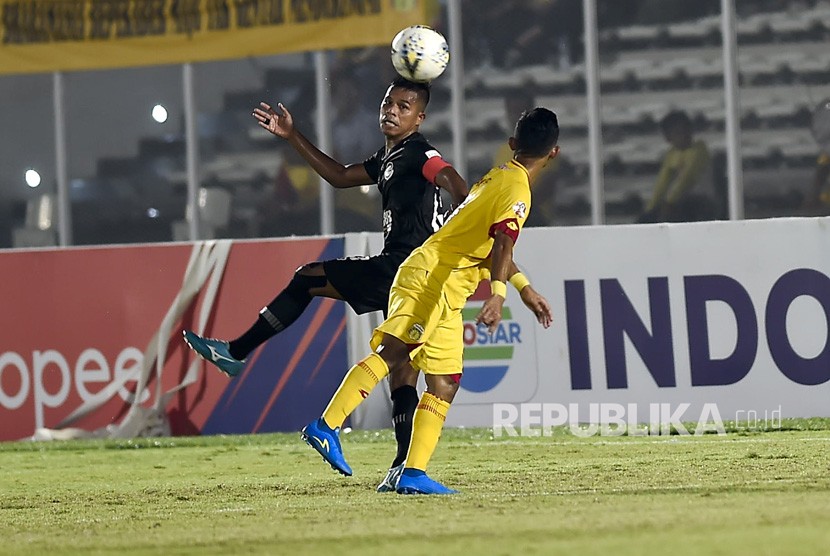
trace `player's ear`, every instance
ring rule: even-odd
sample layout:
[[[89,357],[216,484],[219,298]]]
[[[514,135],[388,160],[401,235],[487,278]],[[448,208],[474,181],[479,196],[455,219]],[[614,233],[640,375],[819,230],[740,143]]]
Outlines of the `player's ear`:
[[[560,149],[561,148],[557,145],[556,147],[555,145],[549,154],[547,158],[552,159],[559,155]]]
[[[508,144],[510,148],[511,151],[515,152],[516,150],[516,141],[515,137],[511,136],[508,139]]]

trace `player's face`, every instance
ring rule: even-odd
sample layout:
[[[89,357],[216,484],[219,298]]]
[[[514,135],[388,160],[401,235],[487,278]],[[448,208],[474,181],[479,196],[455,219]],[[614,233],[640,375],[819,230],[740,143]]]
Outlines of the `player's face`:
[[[393,139],[399,137],[404,137],[416,131],[426,115],[422,111],[421,102],[417,93],[403,88],[390,86],[385,95],[380,107],[379,120],[381,132],[388,138]]]

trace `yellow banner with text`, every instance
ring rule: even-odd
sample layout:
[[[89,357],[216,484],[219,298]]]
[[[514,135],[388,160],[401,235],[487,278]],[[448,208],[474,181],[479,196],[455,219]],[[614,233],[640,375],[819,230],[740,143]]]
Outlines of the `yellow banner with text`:
[[[0,0],[0,74],[83,70],[206,61],[326,49],[338,49],[387,44],[401,28],[415,24],[428,24],[428,0]]]

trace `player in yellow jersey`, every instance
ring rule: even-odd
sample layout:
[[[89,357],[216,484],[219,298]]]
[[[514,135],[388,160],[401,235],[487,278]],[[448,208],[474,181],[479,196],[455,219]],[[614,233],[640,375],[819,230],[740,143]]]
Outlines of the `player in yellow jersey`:
[[[371,344],[374,351],[350,369],[322,416],[303,428],[303,438],[335,469],[346,475],[353,473],[343,456],[339,438],[339,427],[384,376],[412,366],[425,373],[427,386],[417,408],[405,468],[395,489],[400,493],[448,494],[456,492],[427,477],[425,470],[438,441],[448,409],[457,391],[462,369],[463,341],[462,309],[482,278],[491,278],[492,296],[485,302],[476,320],[495,331],[501,318],[508,279],[520,293],[521,298],[546,329],[552,321],[549,303],[531,287],[512,260],[513,247],[532,207],[530,185],[546,164],[559,153],[557,115],[544,108],[535,108],[522,114],[509,141],[514,153],[513,160],[493,169],[472,188],[467,198],[456,210],[445,225],[404,261],[397,272],[390,294],[388,317],[374,332]]]
[[[548,163],[536,179],[534,183],[533,194],[533,201],[534,209],[528,218],[525,227],[536,226],[552,226],[555,220],[556,208],[556,193],[560,162],[559,156]],[[512,91],[504,96],[505,120],[508,127],[512,128],[523,112],[536,106],[535,97],[529,90],[525,89],[518,92]],[[506,140],[501,142],[492,159],[492,166],[497,166],[507,162],[513,157],[513,152]]]

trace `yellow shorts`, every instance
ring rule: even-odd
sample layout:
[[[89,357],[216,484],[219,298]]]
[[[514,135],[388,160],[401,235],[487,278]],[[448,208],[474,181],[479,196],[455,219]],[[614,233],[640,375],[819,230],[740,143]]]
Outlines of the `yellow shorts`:
[[[453,307],[443,290],[445,282],[425,270],[414,267],[400,267],[390,292],[388,318],[374,331],[370,345],[374,350],[381,344],[384,333],[392,335],[411,347],[410,356],[414,367],[426,374],[440,375],[461,374],[463,369],[463,322],[461,310],[463,305]]]

